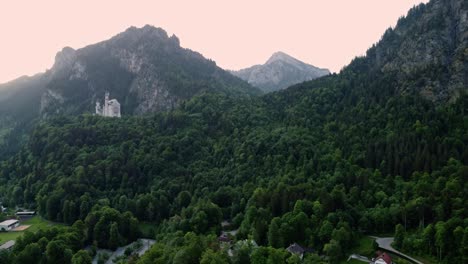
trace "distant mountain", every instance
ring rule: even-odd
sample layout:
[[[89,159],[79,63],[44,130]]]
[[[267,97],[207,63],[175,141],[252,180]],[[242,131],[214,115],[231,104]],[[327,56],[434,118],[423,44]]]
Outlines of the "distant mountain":
[[[264,65],[255,65],[251,67],[237,71],[231,71],[231,73],[239,77],[254,86],[259,88],[265,92],[269,92],[284,89],[292,85],[305,81],[311,80],[330,74],[329,69],[321,69],[309,64],[307,64],[282,52],[275,52]]]

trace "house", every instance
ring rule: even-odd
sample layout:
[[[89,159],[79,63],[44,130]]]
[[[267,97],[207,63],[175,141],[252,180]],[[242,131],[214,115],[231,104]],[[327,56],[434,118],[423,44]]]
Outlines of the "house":
[[[20,216],[32,216],[36,215],[36,212],[34,211],[22,211],[20,212],[20,211],[15,213],[17,214],[15,215]]]
[[[19,220],[13,219],[9,219],[11,220],[6,220],[0,223],[0,231],[6,232],[4,231],[10,231],[10,230],[15,228],[19,226]]]
[[[297,255],[302,259],[305,253],[312,253],[315,251],[312,249],[307,247],[303,247],[296,243],[294,243],[290,245],[286,250],[292,254],[296,254]]]
[[[383,252],[384,253],[379,254],[379,256],[374,259],[372,263],[375,264],[392,264],[392,258],[387,253]]]
[[[4,243],[4,244],[0,246],[0,250],[9,250],[15,245],[15,241],[13,240],[11,240]]]

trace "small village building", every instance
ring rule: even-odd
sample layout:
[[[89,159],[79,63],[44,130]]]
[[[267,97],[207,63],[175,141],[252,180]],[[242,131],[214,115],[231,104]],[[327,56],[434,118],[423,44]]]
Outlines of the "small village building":
[[[32,216],[36,215],[36,212],[34,211],[23,211],[19,212],[16,212],[16,215],[19,216]]]
[[[300,245],[296,243],[294,243],[290,245],[286,250],[292,254],[296,254],[297,255],[302,259],[305,253],[312,253],[315,251],[312,249],[307,247],[303,247]]]
[[[13,240],[11,240],[6,242],[0,246],[0,250],[8,250],[12,249],[15,244],[15,241]]]
[[[373,264],[390,264],[392,263],[392,259],[391,256],[384,252],[383,252],[376,258],[374,260]]]
[[[19,220],[13,219],[9,220],[6,220],[0,223],[0,231],[6,232],[4,231],[9,231],[19,226]]]

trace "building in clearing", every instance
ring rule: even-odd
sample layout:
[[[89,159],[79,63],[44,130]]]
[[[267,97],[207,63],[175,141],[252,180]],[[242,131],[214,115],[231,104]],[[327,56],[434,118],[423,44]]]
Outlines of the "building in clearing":
[[[312,248],[304,247],[296,243],[294,243],[290,245],[286,250],[292,254],[296,254],[297,255],[302,259],[304,255],[304,254],[309,253],[313,253],[314,251]]]
[[[20,211],[16,212],[16,215],[19,216],[32,216],[36,215],[36,212],[34,211]]]
[[[11,220],[6,220],[0,223],[0,231],[4,232],[6,231],[10,231],[10,230],[15,228],[19,226],[19,220],[13,219],[9,219]]]
[[[98,115],[106,117],[121,117],[120,103],[115,99],[110,99],[109,101],[109,94],[107,91],[105,94],[104,106],[101,106],[99,101],[96,102],[96,115]]]

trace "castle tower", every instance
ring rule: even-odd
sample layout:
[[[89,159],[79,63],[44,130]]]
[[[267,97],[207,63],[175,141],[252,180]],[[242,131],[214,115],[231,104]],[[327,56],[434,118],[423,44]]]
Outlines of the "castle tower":
[[[109,105],[109,92],[106,92],[105,95],[104,107],[103,111],[103,115],[106,116],[110,116]]]
[[[96,113],[94,114],[98,115],[102,115],[101,116],[103,115],[103,111],[101,106],[99,102],[97,100],[95,108],[96,109]]]

